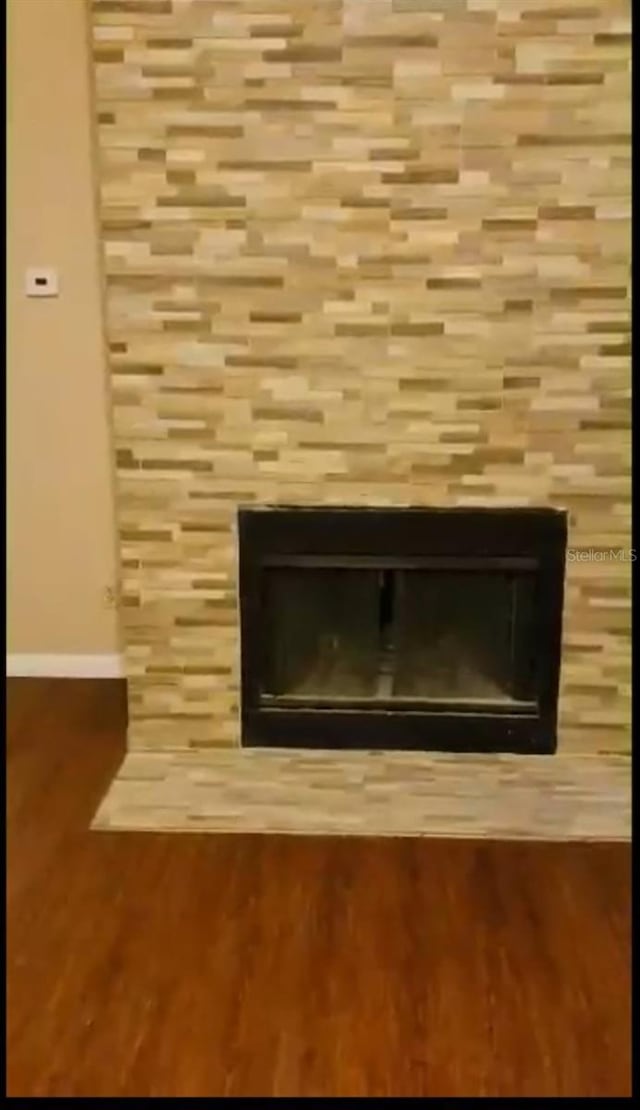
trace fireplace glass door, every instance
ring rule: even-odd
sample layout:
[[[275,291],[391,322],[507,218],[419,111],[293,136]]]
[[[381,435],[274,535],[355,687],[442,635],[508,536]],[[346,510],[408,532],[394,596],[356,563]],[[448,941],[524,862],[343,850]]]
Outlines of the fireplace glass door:
[[[454,569],[413,567],[278,566],[265,568],[263,580],[264,642],[260,695],[263,705],[308,705],[320,709],[352,705],[364,708],[404,702],[437,702],[511,708],[535,701],[530,649],[535,577],[525,569],[465,569],[464,562]]]
[[[462,752],[550,752],[555,751],[567,514],[551,509],[384,508],[263,506],[238,511],[241,642],[241,713],[243,745],[282,748],[349,748]]]

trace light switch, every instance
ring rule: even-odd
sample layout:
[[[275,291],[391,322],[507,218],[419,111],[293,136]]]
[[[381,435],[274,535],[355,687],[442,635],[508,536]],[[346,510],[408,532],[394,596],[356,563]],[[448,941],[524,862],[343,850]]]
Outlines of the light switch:
[[[59,289],[58,278],[58,273],[56,269],[49,267],[31,267],[26,270],[25,285],[25,292],[28,297],[54,297],[58,296]]]

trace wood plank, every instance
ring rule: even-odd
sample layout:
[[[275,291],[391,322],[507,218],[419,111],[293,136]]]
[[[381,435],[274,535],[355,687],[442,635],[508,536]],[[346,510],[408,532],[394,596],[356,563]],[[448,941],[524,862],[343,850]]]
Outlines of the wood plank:
[[[99,681],[34,683],[32,711],[26,685],[8,682],[8,1089],[10,1096],[539,1096],[624,1096],[630,1094],[630,848],[622,844],[564,844],[96,833],[88,831],[90,819],[124,752],[125,706],[122,683]]]

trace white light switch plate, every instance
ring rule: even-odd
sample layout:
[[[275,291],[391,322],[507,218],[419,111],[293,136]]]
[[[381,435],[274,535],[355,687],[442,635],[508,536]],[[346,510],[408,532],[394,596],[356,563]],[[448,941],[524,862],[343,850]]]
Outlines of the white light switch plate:
[[[58,296],[59,289],[58,278],[58,272],[54,268],[48,267],[31,267],[26,270],[25,281],[25,292],[28,297],[54,297]]]

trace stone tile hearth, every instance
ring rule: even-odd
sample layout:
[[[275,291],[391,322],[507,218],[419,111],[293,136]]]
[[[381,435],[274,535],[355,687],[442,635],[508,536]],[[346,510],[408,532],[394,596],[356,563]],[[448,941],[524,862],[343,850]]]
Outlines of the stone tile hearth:
[[[101,830],[196,831],[218,833],[282,833],[302,835],[337,835],[562,840],[625,840],[630,838],[631,760],[620,756],[450,756],[418,753],[222,750],[206,752],[129,752],[98,811],[92,827]]]

